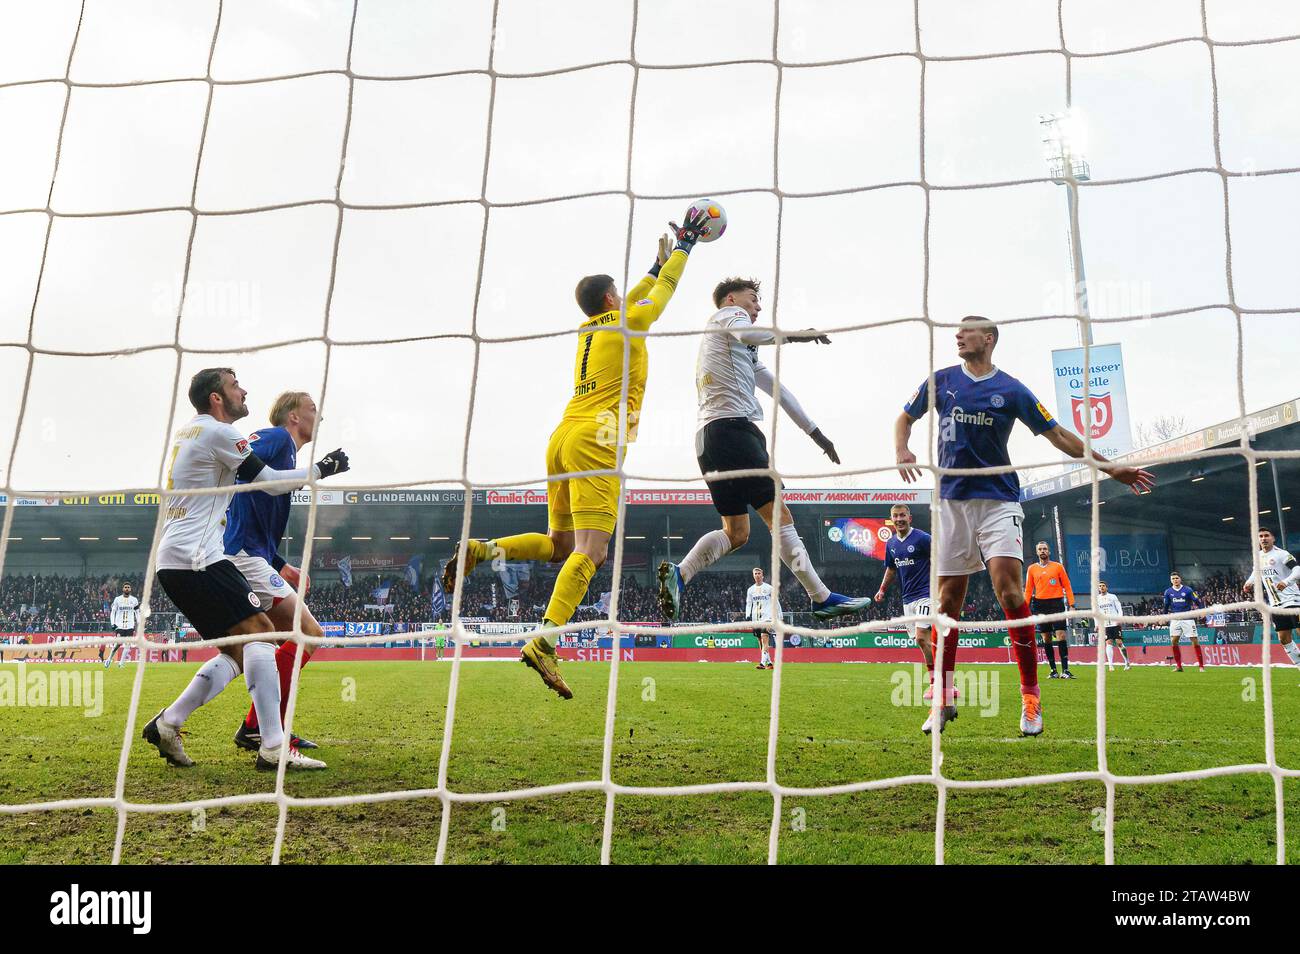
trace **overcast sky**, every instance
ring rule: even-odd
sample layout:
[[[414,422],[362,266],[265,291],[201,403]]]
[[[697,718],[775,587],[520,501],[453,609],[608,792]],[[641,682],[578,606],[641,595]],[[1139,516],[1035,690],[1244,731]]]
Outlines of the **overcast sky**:
[[[902,55],[849,65],[784,68],[774,164],[778,71],[770,62],[678,71],[613,65],[497,82],[486,199],[520,206],[492,209],[475,315],[490,80],[485,74],[356,82],[341,199],[351,206],[456,203],[415,209],[350,209],[343,213],[332,307],[326,306],[339,210],[333,203],[347,111],[348,80],[339,74],[215,87],[201,165],[196,162],[209,86],[200,81],[73,90],[51,206],[59,214],[188,208],[217,213],[328,199],[285,210],[199,216],[179,337],[181,364],[182,395],[175,396],[177,313],[192,219],[187,210],[54,219],[39,296],[35,295],[65,86],[49,81],[0,88],[0,212],[0,238],[0,467],[7,463],[31,345],[56,352],[143,351],[112,357],[37,355],[11,483],[24,489],[99,489],[157,484],[171,406],[185,419],[183,384],[198,367],[232,363],[249,393],[256,428],[280,389],[321,391],[327,348],[319,341],[237,355],[239,349],[328,334],[333,341],[320,444],[349,449],[353,484],[409,482],[460,476],[476,348],[469,338],[357,346],[349,342],[477,332],[488,339],[569,330],[581,321],[571,291],[582,274],[624,271],[629,214],[632,218],[631,281],[651,262],[656,237],[687,202],[612,195],[537,204],[537,200],[629,188],[628,131],[636,85],[630,189],[639,196],[719,194],[731,222],[722,240],[697,250],[656,332],[699,330],[712,312],[709,291],[726,274],[761,278],[766,312],[787,327],[871,325],[924,314],[925,195],[915,184],[815,198],[806,194],[920,180],[920,60]],[[1222,178],[1208,171],[1143,183],[1083,188],[1080,215],[1095,318],[1228,303]],[[937,322],[976,312],[1003,319],[1071,311],[1065,190],[1044,184],[931,192],[928,307]],[[1145,52],[1073,59],[1073,89],[1095,181],[1215,166],[1209,48],[1197,40]],[[1045,176],[1037,115],[1066,105],[1066,58],[1049,54],[928,63],[925,82],[925,179],[933,186],[970,186]],[[895,486],[890,422],[927,371],[932,337],[921,321],[834,334],[832,346],[788,345],[780,375],[838,448],[846,468],[884,468],[842,483]],[[543,477],[543,448],[571,390],[573,336],[480,346],[468,474],[473,481],[518,484]],[[1095,341],[1123,344],[1133,420],[1181,414],[1190,430],[1237,414],[1236,318],[1222,309],[1096,327]],[[70,71],[74,83],[111,84],[204,76],[217,3],[89,0]],[[1222,163],[1231,172],[1300,166],[1300,42],[1217,49]],[[492,3],[360,0],[352,64],[356,74],[384,78],[487,69]],[[351,2],[226,0],[212,63],[214,80],[235,81],[345,67]],[[633,4],[614,0],[501,0],[494,66],[504,74],[556,70],[629,57]],[[1230,180],[1233,294],[1241,308],[1300,308],[1300,175]],[[641,0],[635,54],[644,66],[772,57],[772,2]],[[912,0],[782,0],[777,51],[789,65],[913,51]],[[694,479],[695,336],[654,339],[641,433],[627,468],[644,477]],[[1056,0],[921,0],[923,52],[944,57],[1058,47]],[[1065,0],[1066,41],[1074,53],[1098,53],[1201,33],[1199,0]],[[0,84],[63,77],[79,3],[0,2]],[[1300,395],[1296,315],[1246,317],[1243,360],[1248,411]],[[1048,320],[1005,328],[996,361],[1054,407],[1050,350],[1079,343],[1072,321]],[[1209,0],[1209,33],[1224,42],[1300,34],[1300,3]],[[787,473],[832,470],[813,444],[786,422],[776,461]],[[1018,461],[1053,462],[1049,446],[1019,428],[1011,448]],[[955,363],[951,329],[934,329],[935,366]],[[785,191],[779,272],[776,191]]]

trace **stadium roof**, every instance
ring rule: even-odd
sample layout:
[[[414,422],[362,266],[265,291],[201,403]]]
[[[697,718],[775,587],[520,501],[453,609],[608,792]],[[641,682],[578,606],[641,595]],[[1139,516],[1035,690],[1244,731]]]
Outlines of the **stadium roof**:
[[[1236,534],[1249,525],[1249,462],[1241,455],[1194,456],[1206,450],[1239,446],[1242,433],[1251,434],[1251,448],[1258,451],[1295,450],[1300,447],[1300,398],[1196,431],[1127,455],[1124,462],[1141,465],[1157,474],[1156,492],[1140,497],[1108,478],[1100,481],[1099,488],[1107,522],[1127,519],[1158,522],[1209,531],[1231,530]],[[1300,504],[1300,459],[1280,459],[1271,467],[1264,461],[1255,462],[1261,525],[1277,527],[1279,497],[1289,534],[1300,532],[1300,509],[1289,509]],[[1091,485],[1088,470],[1083,468],[1023,487],[1024,504],[1047,503],[1081,511],[1091,505]]]

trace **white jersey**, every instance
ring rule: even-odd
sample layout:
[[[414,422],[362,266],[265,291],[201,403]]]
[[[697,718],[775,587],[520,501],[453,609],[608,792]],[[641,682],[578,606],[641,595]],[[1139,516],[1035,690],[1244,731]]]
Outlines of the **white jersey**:
[[[220,422],[208,414],[199,414],[176,432],[171,449],[167,490],[232,487],[236,481],[236,471],[250,453],[249,440],[231,425]],[[157,562],[157,569],[181,569],[198,571],[224,558],[223,536],[226,523],[226,512],[234,491],[212,495],[180,495],[169,497]]]
[[[697,429],[701,430],[713,420],[741,418],[756,422],[763,419],[763,410],[755,395],[756,388],[771,395],[774,389],[774,377],[758,358],[757,346],[776,342],[773,331],[754,328],[751,318],[744,309],[732,306],[719,310],[707,322],[697,358],[696,377],[698,404]],[[816,427],[791,393],[781,386],[781,406],[805,433],[811,433]]]
[[[748,589],[746,599],[746,617],[752,621],[759,622],[773,622],[775,618],[774,613],[774,604],[773,589],[770,583],[752,584]],[[779,605],[775,609],[779,614]]]
[[[139,600],[134,596],[127,596],[119,595],[113,600],[111,608],[111,625],[114,630],[133,630],[136,626],[138,614]]]
[[[1112,616],[1119,616],[1123,615],[1123,610],[1119,598],[1114,593],[1107,593],[1096,596],[1094,606],[1098,610]],[[1108,621],[1103,625],[1118,625]]]
[[[1275,546],[1268,552],[1260,551],[1259,556],[1261,569],[1266,580],[1271,580],[1275,585],[1282,581],[1288,582],[1285,587],[1277,591],[1279,601],[1276,605],[1284,607],[1300,607],[1300,567],[1294,557],[1288,552]],[[1254,584],[1257,575],[1252,571],[1245,583]]]

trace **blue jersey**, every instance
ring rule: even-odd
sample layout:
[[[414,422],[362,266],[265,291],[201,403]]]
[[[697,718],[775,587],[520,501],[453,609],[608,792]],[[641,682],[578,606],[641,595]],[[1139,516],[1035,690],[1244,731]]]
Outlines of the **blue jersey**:
[[[250,555],[263,557],[278,571],[284,564],[277,551],[287,525],[292,494],[274,496],[262,491],[235,493],[227,513],[227,524],[224,536],[224,553],[233,556],[243,551]],[[285,428],[271,427],[254,432],[249,438],[250,450],[269,467],[278,470],[291,470],[297,467],[297,447]]]
[[[946,468],[973,468],[1011,465],[1006,444],[1016,420],[1023,421],[1036,436],[1058,426],[1051,414],[1022,383],[997,368],[985,376],[975,379],[960,365],[935,371],[936,398],[935,406],[939,416],[939,466]],[[940,498],[953,500],[976,499],[1019,501],[1019,481],[1014,472],[968,476],[941,476]],[[924,381],[904,407],[905,412],[915,420],[927,413],[928,383]]]
[[[903,540],[895,535],[887,541],[885,549],[885,567],[895,569],[898,576],[902,597],[905,604],[928,598],[930,594],[930,569],[931,535],[913,527]]]
[[[1203,605],[1197,593],[1190,587],[1185,584],[1177,589],[1171,587],[1166,589],[1163,595],[1165,613],[1177,613],[1202,608]]]

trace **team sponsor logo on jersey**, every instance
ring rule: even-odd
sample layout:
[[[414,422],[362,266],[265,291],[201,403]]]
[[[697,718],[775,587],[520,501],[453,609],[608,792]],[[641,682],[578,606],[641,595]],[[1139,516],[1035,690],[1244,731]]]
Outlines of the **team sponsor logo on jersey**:
[[[236,452],[242,455],[248,453],[249,449],[249,441],[246,439],[238,440],[235,445]]]
[[[1000,409],[1005,406],[1005,400],[1003,396],[999,394],[993,394],[990,400],[992,407]]]
[[[260,432],[255,432],[250,435],[248,439],[249,443],[254,443],[260,440],[262,436]]]
[[[648,299],[642,299],[636,302],[636,305],[641,306],[648,306],[653,304],[653,300],[646,298]]]
[[[981,426],[992,426],[996,423],[994,417],[983,410],[972,414],[959,407],[955,407],[952,411],[950,416],[953,421],[960,423]]]

